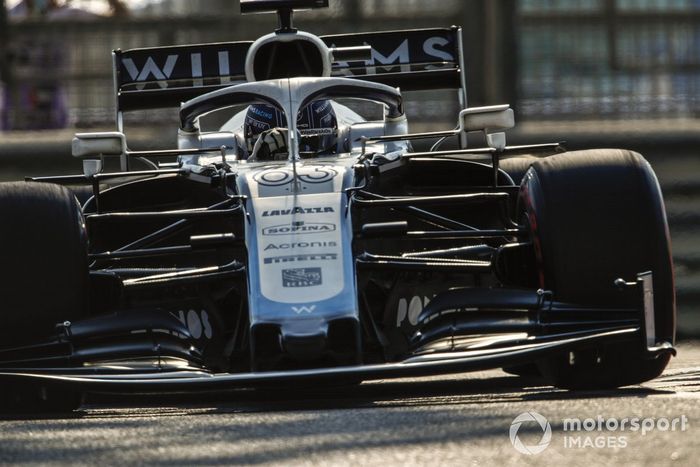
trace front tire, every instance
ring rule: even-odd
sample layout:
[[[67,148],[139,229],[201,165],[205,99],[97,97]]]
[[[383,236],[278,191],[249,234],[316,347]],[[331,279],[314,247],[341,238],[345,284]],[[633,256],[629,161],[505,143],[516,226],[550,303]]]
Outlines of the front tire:
[[[637,153],[620,150],[588,150],[555,155],[534,163],[524,178],[521,188],[521,208],[526,211],[536,257],[538,286],[553,291],[556,301],[585,305],[626,308],[639,307],[639,297],[633,293],[622,293],[613,286],[615,279],[635,280],[638,272],[653,271],[655,319],[657,340],[673,343],[675,338],[675,297],[668,227],[660,188],[650,165]],[[616,387],[639,383],[659,376],[669,362],[669,354],[648,360],[641,341],[632,343],[609,345],[562,354],[539,362],[539,370],[555,386],[573,389]]]
[[[0,348],[10,348],[44,342],[56,335],[56,324],[86,317],[88,310],[88,277],[87,238],[80,207],[74,195],[64,187],[48,184],[13,182],[0,184],[0,316],[2,324],[0,328]],[[23,389],[21,394],[3,387],[4,400],[24,400],[48,411],[73,410],[80,401],[79,395],[51,388],[39,388],[39,396]]]

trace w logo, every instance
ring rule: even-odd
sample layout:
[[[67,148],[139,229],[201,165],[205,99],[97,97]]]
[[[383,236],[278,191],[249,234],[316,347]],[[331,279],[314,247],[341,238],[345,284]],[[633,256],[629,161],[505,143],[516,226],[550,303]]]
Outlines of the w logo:
[[[297,314],[302,314],[307,313],[305,314],[310,314],[316,309],[316,305],[313,305],[309,306],[302,306],[298,307],[292,306],[292,310]]]
[[[147,82],[151,76],[155,80],[160,81],[164,81],[170,78],[174,69],[178,59],[178,55],[169,55],[167,58],[165,63],[162,68],[154,61],[152,57],[148,57],[142,69],[140,71],[133,60],[129,58],[125,58],[122,62],[132,80],[139,82]],[[163,88],[167,87],[167,83],[158,83]]]

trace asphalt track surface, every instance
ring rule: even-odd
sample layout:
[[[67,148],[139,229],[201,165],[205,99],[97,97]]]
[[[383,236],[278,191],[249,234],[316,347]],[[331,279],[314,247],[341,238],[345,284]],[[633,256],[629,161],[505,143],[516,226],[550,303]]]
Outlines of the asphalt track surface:
[[[344,389],[321,387],[302,390],[283,387],[270,391],[240,391],[226,394],[153,398],[91,396],[81,410],[69,416],[25,415],[0,416],[0,464],[48,465],[128,465],[141,464],[179,466],[200,465],[453,465],[457,466],[530,465],[580,466],[603,465],[700,465],[700,343],[680,344],[679,353],[663,376],[644,385],[609,391],[568,392],[541,385],[540,381],[510,376],[498,370],[425,379],[371,382]],[[551,426],[549,445],[539,454],[530,455],[517,452],[510,439],[511,424],[518,415],[531,412],[541,414]],[[533,420],[523,422],[516,434],[522,445],[533,451],[545,439],[545,429]],[[579,418],[582,431],[564,431],[566,419]],[[625,431],[621,430],[622,419],[627,419]],[[635,418],[639,429],[631,429]]]

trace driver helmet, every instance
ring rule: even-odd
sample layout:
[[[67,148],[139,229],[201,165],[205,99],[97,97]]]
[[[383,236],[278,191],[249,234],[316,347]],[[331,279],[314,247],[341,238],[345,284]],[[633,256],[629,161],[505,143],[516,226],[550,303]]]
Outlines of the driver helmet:
[[[337,118],[332,103],[328,100],[317,100],[300,110],[297,119],[297,129],[300,135],[299,146],[301,157],[313,157],[334,154],[337,146],[338,132]],[[263,104],[249,105],[244,124],[244,134],[248,151],[250,154],[260,134],[269,130],[288,127],[284,113],[274,107]]]

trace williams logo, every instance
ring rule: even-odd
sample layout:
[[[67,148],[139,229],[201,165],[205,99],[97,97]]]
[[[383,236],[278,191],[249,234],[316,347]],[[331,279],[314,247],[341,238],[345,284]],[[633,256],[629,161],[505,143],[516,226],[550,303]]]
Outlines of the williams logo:
[[[300,221],[302,222],[293,222],[289,224],[280,225],[264,228],[262,232],[264,236],[285,235],[296,233],[310,234],[332,232],[336,230],[336,225],[329,223],[311,223]]]
[[[282,270],[282,275],[283,287],[293,288],[302,287],[308,287],[322,285],[322,277],[321,268],[298,268],[296,269],[286,269]]]
[[[262,216],[263,217],[282,216],[286,215],[301,214],[312,214],[327,213],[331,213],[335,212],[334,208],[330,207],[320,207],[310,208],[294,207],[294,208],[278,210],[263,211]]]

